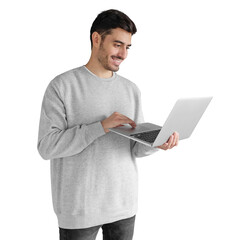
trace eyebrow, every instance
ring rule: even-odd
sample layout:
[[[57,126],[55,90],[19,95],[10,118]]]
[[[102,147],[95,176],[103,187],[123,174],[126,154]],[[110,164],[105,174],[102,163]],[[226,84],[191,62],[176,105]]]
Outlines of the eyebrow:
[[[125,43],[119,40],[116,40],[113,42],[118,43],[125,45]],[[133,45],[129,44],[127,46],[129,47]]]

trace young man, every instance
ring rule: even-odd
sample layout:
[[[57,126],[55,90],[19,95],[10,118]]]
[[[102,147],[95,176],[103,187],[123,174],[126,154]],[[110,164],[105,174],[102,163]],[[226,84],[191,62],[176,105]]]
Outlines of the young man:
[[[52,193],[54,210],[58,218],[60,239],[75,240],[95,240],[99,228],[103,228],[103,235],[105,240],[128,240],[132,239],[134,227],[135,215],[137,211],[137,168],[135,158],[150,155],[158,150],[133,141],[110,132],[108,129],[124,124],[129,124],[133,127],[144,121],[141,106],[140,91],[134,83],[116,74],[122,61],[127,57],[128,49],[131,45],[131,37],[137,31],[135,25],[129,17],[117,10],[108,10],[99,14],[93,23],[90,34],[92,50],[90,60],[86,65],[73,69],[58,76],[52,80],[47,88],[43,99],[39,129],[38,148],[40,155],[45,159],[51,159],[51,173]],[[157,147],[166,150],[178,145],[178,134],[174,133],[164,145]]]

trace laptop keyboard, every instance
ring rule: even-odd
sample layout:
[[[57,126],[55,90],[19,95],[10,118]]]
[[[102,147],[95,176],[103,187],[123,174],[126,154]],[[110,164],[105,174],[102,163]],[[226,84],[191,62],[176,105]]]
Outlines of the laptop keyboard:
[[[154,142],[157,136],[161,129],[157,129],[159,130],[156,130],[145,132],[135,134],[129,135],[139,139],[147,142],[152,143]]]

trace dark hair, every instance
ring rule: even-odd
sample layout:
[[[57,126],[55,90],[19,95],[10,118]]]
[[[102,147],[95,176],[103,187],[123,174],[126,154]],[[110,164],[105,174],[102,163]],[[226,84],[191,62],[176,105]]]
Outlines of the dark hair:
[[[93,32],[97,32],[101,35],[102,39],[103,41],[105,37],[105,36],[111,34],[111,30],[116,28],[120,28],[124,30],[125,30],[133,35],[137,32],[137,29],[134,23],[127,15],[120,11],[112,9],[101,12],[98,16],[97,16],[93,23],[90,32],[90,36],[91,46],[92,48],[92,34]]]

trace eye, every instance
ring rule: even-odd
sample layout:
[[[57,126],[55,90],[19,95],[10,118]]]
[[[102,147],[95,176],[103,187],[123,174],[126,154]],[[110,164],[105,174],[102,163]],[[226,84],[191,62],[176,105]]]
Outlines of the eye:
[[[115,44],[113,45],[118,48],[122,45],[119,44]]]

